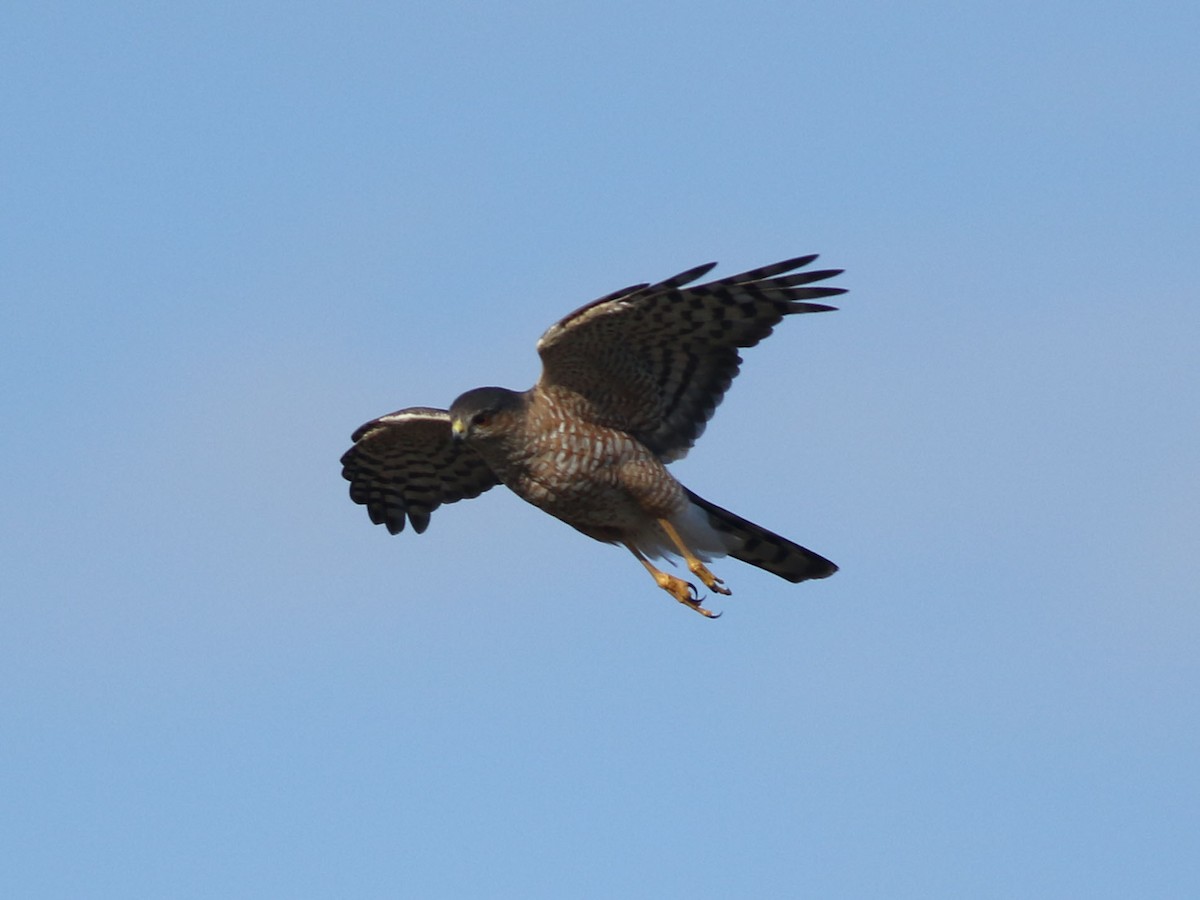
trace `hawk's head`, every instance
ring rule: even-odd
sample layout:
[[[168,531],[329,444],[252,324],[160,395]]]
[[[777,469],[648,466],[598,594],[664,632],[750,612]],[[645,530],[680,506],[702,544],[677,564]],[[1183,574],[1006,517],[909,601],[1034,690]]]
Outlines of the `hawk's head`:
[[[481,387],[464,393],[453,402],[449,410],[452,433],[456,440],[485,440],[503,435],[523,412],[525,403],[525,394],[498,387]]]

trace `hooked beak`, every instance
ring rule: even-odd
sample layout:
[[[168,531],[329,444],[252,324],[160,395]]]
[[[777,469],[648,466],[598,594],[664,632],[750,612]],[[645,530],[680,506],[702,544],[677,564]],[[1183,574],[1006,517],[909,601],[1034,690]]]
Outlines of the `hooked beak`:
[[[452,438],[455,443],[460,443],[465,439],[467,430],[466,425],[461,419],[454,419],[451,424]]]

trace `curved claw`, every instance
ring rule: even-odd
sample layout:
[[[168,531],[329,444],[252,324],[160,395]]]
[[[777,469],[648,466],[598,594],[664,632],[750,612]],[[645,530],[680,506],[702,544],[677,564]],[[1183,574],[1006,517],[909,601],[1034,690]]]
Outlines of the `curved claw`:
[[[654,569],[648,563],[644,563],[652,572],[658,585],[668,592],[675,600],[709,618],[718,618],[721,613],[714,613],[706,609],[701,605],[704,599],[695,584],[687,582],[682,579]]]
[[[722,613],[718,612],[713,612],[704,608],[701,604],[705,598],[700,596],[694,585],[687,583],[690,590],[690,598],[684,603],[699,613],[711,619],[719,618]]]

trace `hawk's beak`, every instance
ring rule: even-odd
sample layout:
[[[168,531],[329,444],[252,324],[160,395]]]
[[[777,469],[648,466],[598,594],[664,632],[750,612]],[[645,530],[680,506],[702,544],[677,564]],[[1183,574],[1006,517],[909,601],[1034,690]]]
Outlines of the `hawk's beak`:
[[[452,437],[455,442],[458,443],[464,440],[466,436],[466,424],[460,419],[454,419],[451,425]]]

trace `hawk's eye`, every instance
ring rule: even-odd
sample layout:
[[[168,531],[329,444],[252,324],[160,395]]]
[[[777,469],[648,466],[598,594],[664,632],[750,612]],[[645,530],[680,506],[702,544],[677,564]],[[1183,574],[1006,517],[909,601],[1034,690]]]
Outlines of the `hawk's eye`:
[[[472,424],[475,426],[487,426],[491,419],[491,414],[487,411],[476,413],[472,418]]]

